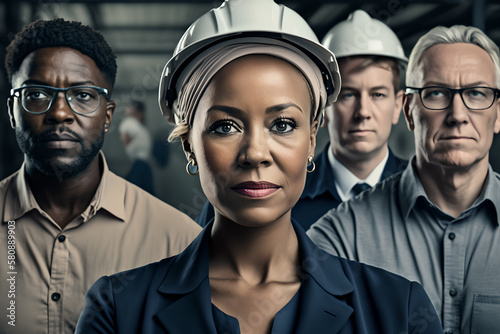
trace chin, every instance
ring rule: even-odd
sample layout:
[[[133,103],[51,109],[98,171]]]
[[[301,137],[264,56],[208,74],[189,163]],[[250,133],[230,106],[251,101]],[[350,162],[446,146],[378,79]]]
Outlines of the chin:
[[[458,152],[449,152],[438,155],[434,157],[430,157],[429,161],[433,162],[446,168],[466,168],[471,167],[475,165],[482,160],[486,159],[486,156],[481,158],[476,156],[474,156],[467,152]]]
[[[291,211],[291,208],[287,210],[285,209],[280,210],[280,208],[268,208],[260,207],[258,208],[246,208],[242,210],[237,211],[231,210],[231,212],[228,212],[227,218],[233,221],[237,224],[243,227],[254,228],[263,227],[271,225]]]

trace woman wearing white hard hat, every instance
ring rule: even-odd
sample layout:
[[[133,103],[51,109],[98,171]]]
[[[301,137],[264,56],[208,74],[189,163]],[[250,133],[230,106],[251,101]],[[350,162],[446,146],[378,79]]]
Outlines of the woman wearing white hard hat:
[[[331,256],[318,249],[308,238],[299,225],[291,220],[290,211],[302,192],[307,171],[314,172],[312,161],[319,118],[324,108],[337,97],[340,80],[334,55],[321,46],[303,19],[294,12],[269,0],[227,0],[222,6],[204,15],[189,28],[165,69],[161,80],[159,102],[164,115],[177,125],[170,137],[180,138],[188,161],[187,173],[199,176],[204,192],[215,208],[215,218],[182,254],[154,264],[100,279],[88,292],[86,304],[77,326],[77,332],[90,333],[398,333],[404,332],[439,333],[441,327],[431,304],[421,286],[379,269]]]

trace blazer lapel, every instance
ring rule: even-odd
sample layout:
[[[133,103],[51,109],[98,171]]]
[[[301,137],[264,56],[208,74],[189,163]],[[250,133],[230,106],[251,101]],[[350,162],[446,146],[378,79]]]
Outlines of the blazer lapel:
[[[199,333],[203,333],[216,334],[211,308],[211,300],[209,283],[207,278],[204,282],[193,291],[185,295],[162,310],[156,316],[167,333],[172,334]]]
[[[158,292],[170,301],[167,306],[160,310],[155,316],[167,333],[173,334],[196,333],[211,333],[216,334],[212,313],[210,288],[208,276],[209,266],[209,241],[212,224],[208,224],[196,239],[190,244],[186,250],[177,256],[165,278],[158,288]]]
[[[335,297],[321,288],[313,278],[310,277],[303,281],[300,302],[296,333],[321,333],[328,329],[328,333],[339,333],[346,324],[352,313],[353,309],[344,301]]]
[[[328,254],[316,247],[301,228],[297,228],[298,224],[294,222],[295,229],[301,250],[302,264],[302,269],[305,276],[302,283],[300,304],[297,322],[297,328],[296,333],[320,333],[328,329],[328,333],[338,333],[345,327],[350,325],[349,320],[353,312],[353,308],[347,304],[353,291],[353,287],[344,272],[342,265],[337,257],[332,256]]]

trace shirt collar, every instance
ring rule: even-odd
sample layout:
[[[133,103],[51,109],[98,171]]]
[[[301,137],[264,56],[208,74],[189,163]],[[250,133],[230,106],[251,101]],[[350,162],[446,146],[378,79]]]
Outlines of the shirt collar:
[[[488,170],[487,178],[484,186],[477,200],[472,204],[471,208],[478,206],[487,201],[491,203],[495,209],[496,217],[495,221],[497,225],[500,225],[500,217],[499,213],[500,207],[500,175],[494,172],[490,164]]]
[[[31,210],[35,210],[42,212],[32,193],[31,189],[26,179],[25,169],[25,165],[24,161],[21,167],[12,177],[13,179],[10,185],[6,190],[5,195],[4,211],[3,213],[2,222],[12,221],[16,220]]]
[[[101,181],[93,198],[90,204],[82,214],[85,222],[91,218],[102,208],[121,220],[125,220],[124,196],[125,192],[125,185],[123,181],[109,170],[103,153],[100,150],[99,157],[103,167],[103,171]],[[23,161],[21,168],[12,176],[14,179],[10,187],[6,190],[4,212],[2,222],[18,219],[30,211],[36,210],[42,213],[43,211],[39,206],[26,179],[25,164]]]
[[[102,162],[103,170],[101,181],[89,206],[84,212],[84,221],[86,221],[94,216],[100,209],[104,209],[116,217],[125,222],[125,203],[124,199],[125,195],[125,181],[110,171],[104,155],[102,151],[99,152],[100,161]]]
[[[405,220],[407,219],[411,211],[419,198],[424,198],[429,203],[431,203],[419,179],[414,167],[416,156],[413,156],[408,164],[406,169],[403,171],[400,184],[398,188],[401,209]],[[483,189],[478,197],[468,210],[476,207],[487,201],[492,203],[496,212],[496,217],[495,221],[498,226],[499,224],[500,194],[500,176],[494,172],[490,165],[488,168],[488,174],[485,185]]]
[[[388,149],[384,158],[375,168],[368,176],[366,179],[362,180],[358,178],[350,171],[340,162],[336,159],[330,146],[328,149],[328,157],[333,173],[336,185],[337,190],[342,200],[344,201],[352,197],[351,190],[357,183],[366,183],[372,187],[376,185],[381,179],[384,169],[389,157],[389,151]]]
[[[416,204],[418,198],[421,197],[425,198],[429,202],[430,202],[420,181],[414,169],[415,156],[414,155],[403,172],[401,178],[400,184],[398,188],[399,193],[400,205],[405,220],[407,219],[410,212]]]

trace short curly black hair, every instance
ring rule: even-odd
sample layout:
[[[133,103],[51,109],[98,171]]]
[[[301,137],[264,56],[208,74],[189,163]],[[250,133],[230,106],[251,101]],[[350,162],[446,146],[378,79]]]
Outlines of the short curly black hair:
[[[37,20],[25,26],[22,31],[16,34],[14,38],[6,49],[5,65],[10,83],[12,83],[12,78],[19,69],[24,59],[32,52],[39,49],[49,47],[67,47],[75,49],[93,59],[97,66],[112,86],[115,82],[117,69],[116,56],[113,50],[101,34],[90,27],[76,21],[67,21],[61,18],[49,20]]]

